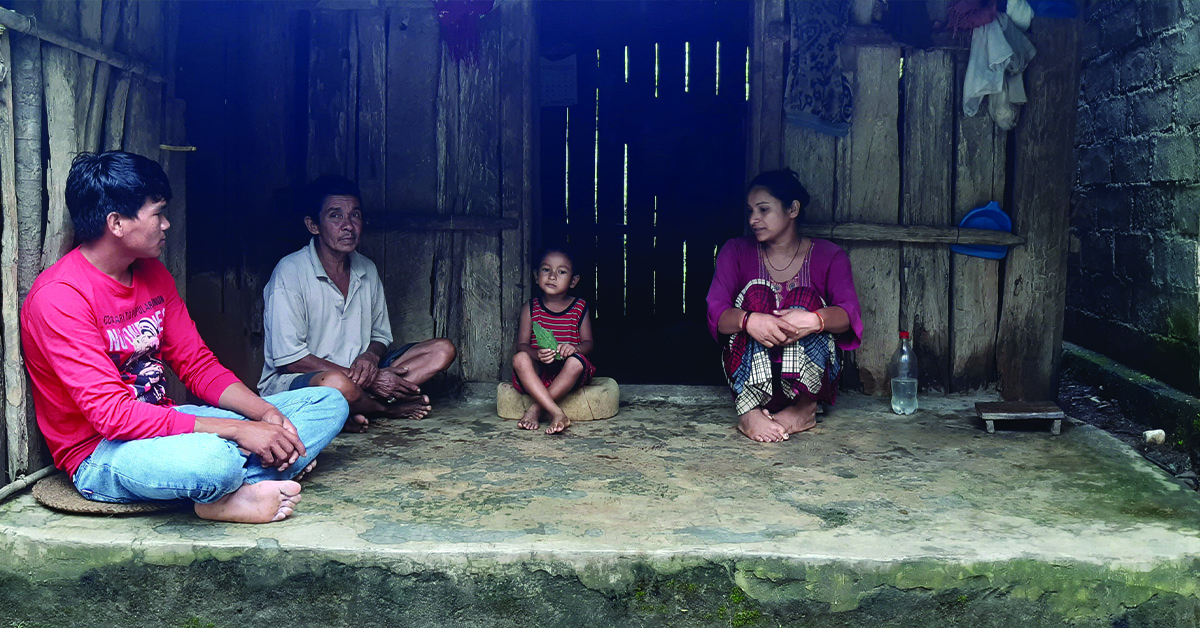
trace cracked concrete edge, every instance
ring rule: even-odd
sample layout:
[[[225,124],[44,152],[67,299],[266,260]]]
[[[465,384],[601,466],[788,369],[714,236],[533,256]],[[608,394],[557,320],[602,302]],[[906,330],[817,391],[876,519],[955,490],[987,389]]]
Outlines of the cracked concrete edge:
[[[1130,418],[1153,428],[1162,429],[1177,439],[1200,439],[1200,400],[1184,393],[1156,379],[1121,364],[1105,356],[1064,341],[1062,355],[1062,370],[1084,383],[1104,387],[1106,393],[1116,400],[1122,411]]]

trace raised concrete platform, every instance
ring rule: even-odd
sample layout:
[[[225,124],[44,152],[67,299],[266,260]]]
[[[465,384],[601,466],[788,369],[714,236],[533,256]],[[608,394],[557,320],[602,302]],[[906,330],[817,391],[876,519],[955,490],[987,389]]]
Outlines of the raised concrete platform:
[[[54,513],[37,505],[27,493],[0,506],[0,627],[17,626],[694,626],[914,627],[1195,626],[1200,615],[1200,499],[1101,431],[1067,422],[1060,437],[1013,430],[986,435],[972,405],[989,397],[922,398],[918,414],[898,418],[883,400],[847,395],[816,429],[779,445],[755,444],[736,433],[728,398],[717,392],[648,389],[611,420],[577,424],[561,437],[528,432],[496,418],[492,396],[439,405],[425,421],[388,423],[335,441],[308,482],[297,516],[282,523],[252,526],[203,522],[184,511],[123,518],[92,518]]]

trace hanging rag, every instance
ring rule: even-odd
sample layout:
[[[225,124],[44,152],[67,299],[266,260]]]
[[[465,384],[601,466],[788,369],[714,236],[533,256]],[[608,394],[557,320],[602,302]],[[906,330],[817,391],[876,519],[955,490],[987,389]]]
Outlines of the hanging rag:
[[[789,123],[834,136],[848,136],[852,107],[852,92],[849,82],[843,73],[839,53],[840,44],[849,15],[849,4],[841,0],[810,0],[802,2],[788,2],[792,42],[784,104],[784,113]]]
[[[1015,25],[1022,31],[1026,31],[1029,27],[1034,14],[1033,10],[1029,4],[1028,0],[1008,0],[1007,6],[1005,12],[1012,20]]]
[[[972,30],[990,23],[994,21],[998,14],[996,0],[956,0],[947,6],[946,30],[956,33],[960,30]]]
[[[1018,112],[1018,105],[1027,102],[1022,73],[1036,53],[1034,46],[1007,15],[1001,14],[996,20],[973,31],[971,49],[964,81],[963,110],[968,117],[976,115],[984,99],[989,100],[989,113],[1000,129],[1009,130],[1015,126]]]

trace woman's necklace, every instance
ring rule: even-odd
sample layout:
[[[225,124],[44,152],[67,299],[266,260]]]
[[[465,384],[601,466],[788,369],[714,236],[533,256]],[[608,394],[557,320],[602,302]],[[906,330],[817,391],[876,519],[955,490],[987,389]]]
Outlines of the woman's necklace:
[[[767,264],[771,269],[777,272],[782,272],[788,269],[794,262],[801,247],[802,241],[798,241],[796,248],[789,262],[782,268],[778,268],[774,267],[770,260],[768,252],[764,246],[763,254]]]

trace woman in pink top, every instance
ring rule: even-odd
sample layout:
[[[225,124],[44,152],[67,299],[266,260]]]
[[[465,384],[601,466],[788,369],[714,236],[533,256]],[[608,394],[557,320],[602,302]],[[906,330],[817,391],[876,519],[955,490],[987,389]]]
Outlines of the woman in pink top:
[[[792,170],[761,172],[748,187],[746,209],[751,235],[730,239],[720,250],[707,299],[709,330],[723,346],[723,364],[739,416],[738,429],[752,440],[776,443],[814,426],[817,401],[834,403],[841,365],[837,349],[852,350],[861,343],[862,322],[848,257],[841,248],[828,241],[803,237],[797,231],[810,197]]]

